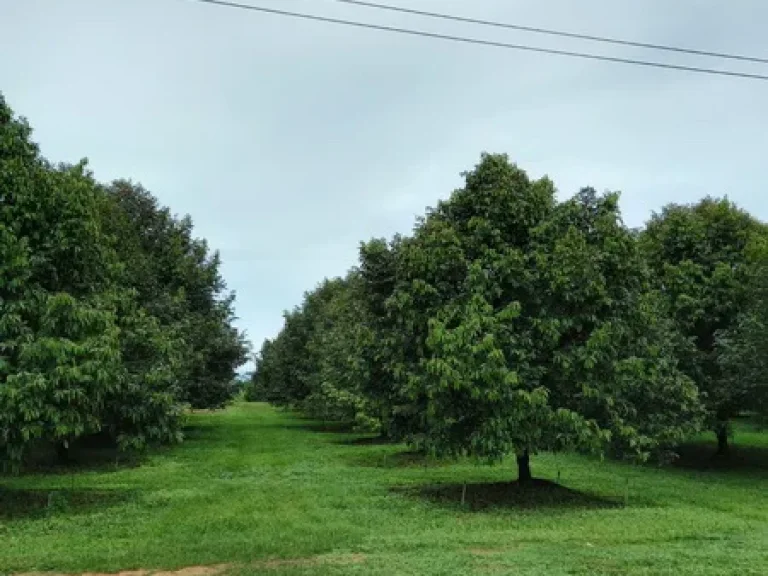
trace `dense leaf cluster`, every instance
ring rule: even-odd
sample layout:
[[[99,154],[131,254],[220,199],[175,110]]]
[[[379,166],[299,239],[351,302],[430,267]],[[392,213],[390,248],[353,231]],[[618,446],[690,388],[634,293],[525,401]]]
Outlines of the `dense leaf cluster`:
[[[323,418],[352,421],[440,456],[472,456],[491,462],[516,453],[523,480],[529,475],[528,455],[543,450],[582,450],[641,460],[665,456],[725,403],[728,415],[744,407],[744,394],[764,381],[768,305],[746,307],[766,285],[767,275],[754,272],[763,254],[752,239],[763,226],[727,202],[707,200],[694,207],[669,207],[638,234],[621,220],[617,194],[584,189],[568,200],[559,201],[549,179],[532,180],[503,155],[483,155],[480,163],[465,175],[465,185],[420,218],[410,236],[363,243],[359,263],[345,278],[326,281],[305,296],[302,305],[285,315],[285,326],[276,338],[263,343],[249,393],[252,397],[295,408]],[[742,375],[724,367],[738,363]]]
[[[191,220],[175,218],[141,187],[122,181],[105,187],[94,180],[83,162],[74,166],[49,164],[40,154],[26,122],[16,118],[0,96],[0,461],[18,467],[31,443],[46,441],[56,443],[62,452],[78,437],[97,432],[109,432],[122,448],[139,448],[152,441],[174,441],[180,439],[184,403],[197,407],[220,407],[231,397],[234,369],[245,361],[246,350],[242,336],[232,326],[232,300],[220,276],[218,254],[211,253],[204,242],[193,237]]]
[[[768,259],[768,227],[726,199],[705,198],[694,206],[669,205],[653,217],[641,235],[640,242],[652,270],[656,286],[665,296],[670,314],[688,344],[679,354],[684,371],[696,381],[707,409],[708,425],[717,432],[722,453],[727,451],[730,418],[745,410],[759,409],[765,412],[765,406],[756,400],[765,397],[768,384],[768,370],[761,366],[768,354],[767,341],[761,341],[758,335],[765,319],[768,291],[768,276],[765,272]]]

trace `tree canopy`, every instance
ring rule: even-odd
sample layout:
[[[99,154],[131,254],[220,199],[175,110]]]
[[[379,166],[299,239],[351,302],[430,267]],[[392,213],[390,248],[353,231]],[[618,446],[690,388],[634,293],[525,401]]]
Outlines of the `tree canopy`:
[[[681,365],[697,384],[708,409],[709,424],[718,434],[721,451],[727,451],[728,420],[748,405],[748,397],[723,367],[727,364],[719,359],[718,335],[735,330],[747,309],[760,303],[763,296],[755,286],[754,267],[766,258],[766,251],[758,249],[768,237],[768,227],[726,199],[706,198],[693,205],[669,205],[653,217],[639,238],[657,286],[665,297],[669,313],[690,345],[680,350]]]
[[[191,220],[173,218],[147,191],[123,181],[105,187],[94,180],[84,161],[74,166],[50,164],[31,140],[31,129],[24,120],[16,117],[0,96],[0,460],[18,469],[29,446],[35,441],[53,441],[64,456],[70,443],[83,436],[100,431],[109,432],[122,448],[140,448],[152,441],[180,440],[183,404],[215,408],[227,402],[236,368],[245,361],[246,348],[243,336],[232,327],[232,300],[220,276],[218,255],[210,253],[204,241],[193,238]]]
[[[717,333],[718,362],[724,385],[733,408],[756,412],[764,422],[768,422],[768,244],[764,241],[752,246],[748,253],[751,265],[746,287],[748,292],[747,304],[729,329]]]
[[[441,456],[470,456],[494,462],[510,454],[517,454],[521,481],[530,479],[529,455],[546,450],[587,450],[640,460],[664,456],[701,424],[703,412],[696,384],[678,362],[686,343],[667,313],[667,299],[655,283],[637,234],[622,223],[617,193],[599,194],[587,187],[568,200],[558,201],[553,183],[547,178],[532,180],[504,155],[485,154],[474,169],[464,174],[465,185],[418,220],[411,236],[372,240],[360,246],[360,264],[344,279],[328,281],[306,295],[303,305],[288,314],[282,332],[263,346],[253,381],[266,388],[266,399],[348,421],[361,412],[376,420],[381,433]],[[326,390],[353,392],[357,411],[326,412]]]
[[[532,181],[503,155],[486,155],[474,170],[466,174],[466,185],[441,204],[417,227],[412,241],[405,244],[399,280],[390,302],[402,320],[398,348],[409,351],[396,371],[406,404],[400,409],[413,415],[406,438],[439,454],[470,455],[495,461],[512,452],[520,457],[522,478],[528,477],[527,454],[543,450],[608,448],[617,454],[646,458],[671,446],[695,428],[698,406],[696,387],[676,366],[672,328],[663,320],[657,300],[648,289],[648,273],[631,232],[621,223],[616,195],[599,196],[588,188],[566,202],[556,203],[554,187],[548,179]]]

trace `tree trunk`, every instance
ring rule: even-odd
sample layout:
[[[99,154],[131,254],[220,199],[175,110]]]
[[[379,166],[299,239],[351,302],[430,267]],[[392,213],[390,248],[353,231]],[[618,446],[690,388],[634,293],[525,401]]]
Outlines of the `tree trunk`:
[[[729,452],[728,430],[727,425],[723,424],[717,427],[716,432],[718,444],[717,456],[727,456]]]
[[[57,459],[59,465],[65,465],[69,463],[69,451],[67,443],[64,441],[58,441],[55,446]]]
[[[517,454],[518,476],[518,482],[522,484],[526,484],[532,482],[532,476],[530,466],[530,462],[529,453],[526,449],[522,454]]]

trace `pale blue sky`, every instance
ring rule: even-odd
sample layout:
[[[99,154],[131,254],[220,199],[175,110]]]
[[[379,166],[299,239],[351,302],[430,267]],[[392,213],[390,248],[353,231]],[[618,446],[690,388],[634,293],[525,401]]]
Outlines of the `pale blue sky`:
[[[200,234],[222,253],[226,281],[237,293],[239,322],[257,345],[280,328],[282,310],[293,306],[323,276],[340,274],[355,263],[359,240],[409,231],[416,215],[460,184],[459,173],[475,164],[481,151],[505,152],[534,175],[550,174],[564,197],[585,185],[621,191],[625,221],[638,226],[667,201],[688,202],[707,194],[728,196],[767,221],[768,82],[739,80],[576,60],[365,31],[172,0],[0,0],[0,88],[15,111],[28,117],[46,156],[55,161],[75,161],[86,155],[98,179],[130,178],[140,182],[178,214],[190,213]],[[380,0],[394,4],[525,24],[768,57],[768,3],[761,1],[669,0]],[[762,67],[560,40],[345,7],[326,0],[240,0],[253,4],[506,41],[768,73],[768,64]]]

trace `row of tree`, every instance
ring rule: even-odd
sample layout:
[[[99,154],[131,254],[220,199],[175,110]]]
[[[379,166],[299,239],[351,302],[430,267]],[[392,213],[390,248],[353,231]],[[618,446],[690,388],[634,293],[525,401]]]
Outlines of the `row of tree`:
[[[248,397],[302,410],[318,418],[355,422],[360,429],[373,430],[441,456],[472,456],[491,462],[515,453],[521,480],[530,479],[529,455],[540,451],[583,450],[642,460],[669,456],[676,445],[705,425],[717,430],[723,450],[727,448],[728,420],[744,408],[765,410],[768,340],[768,228],[726,200],[706,199],[693,206],[668,206],[640,232],[622,223],[617,194],[585,189],[566,201],[558,201],[550,179],[532,180],[503,155],[484,155],[474,170],[464,174],[466,184],[416,222],[412,235],[362,244],[359,265],[342,278],[326,281],[305,295],[302,305],[287,313],[280,335],[265,342],[258,356]]]
[[[18,468],[31,445],[44,442],[56,444],[61,457],[66,457],[69,445],[79,437],[98,432],[109,433],[122,448],[140,448],[149,442],[180,440],[184,405],[203,408],[221,407],[232,396],[235,369],[246,360],[247,349],[243,336],[233,326],[233,300],[219,273],[219,255],[210,251],[204,241],[194,237],[190,218],[176,218],[142,187],[123,180],[104,186],[93,179],[84,161],[76,165],[53,165],[45,160],[32,140],[29,124],[14,115],[0,95],[0,461]]]

